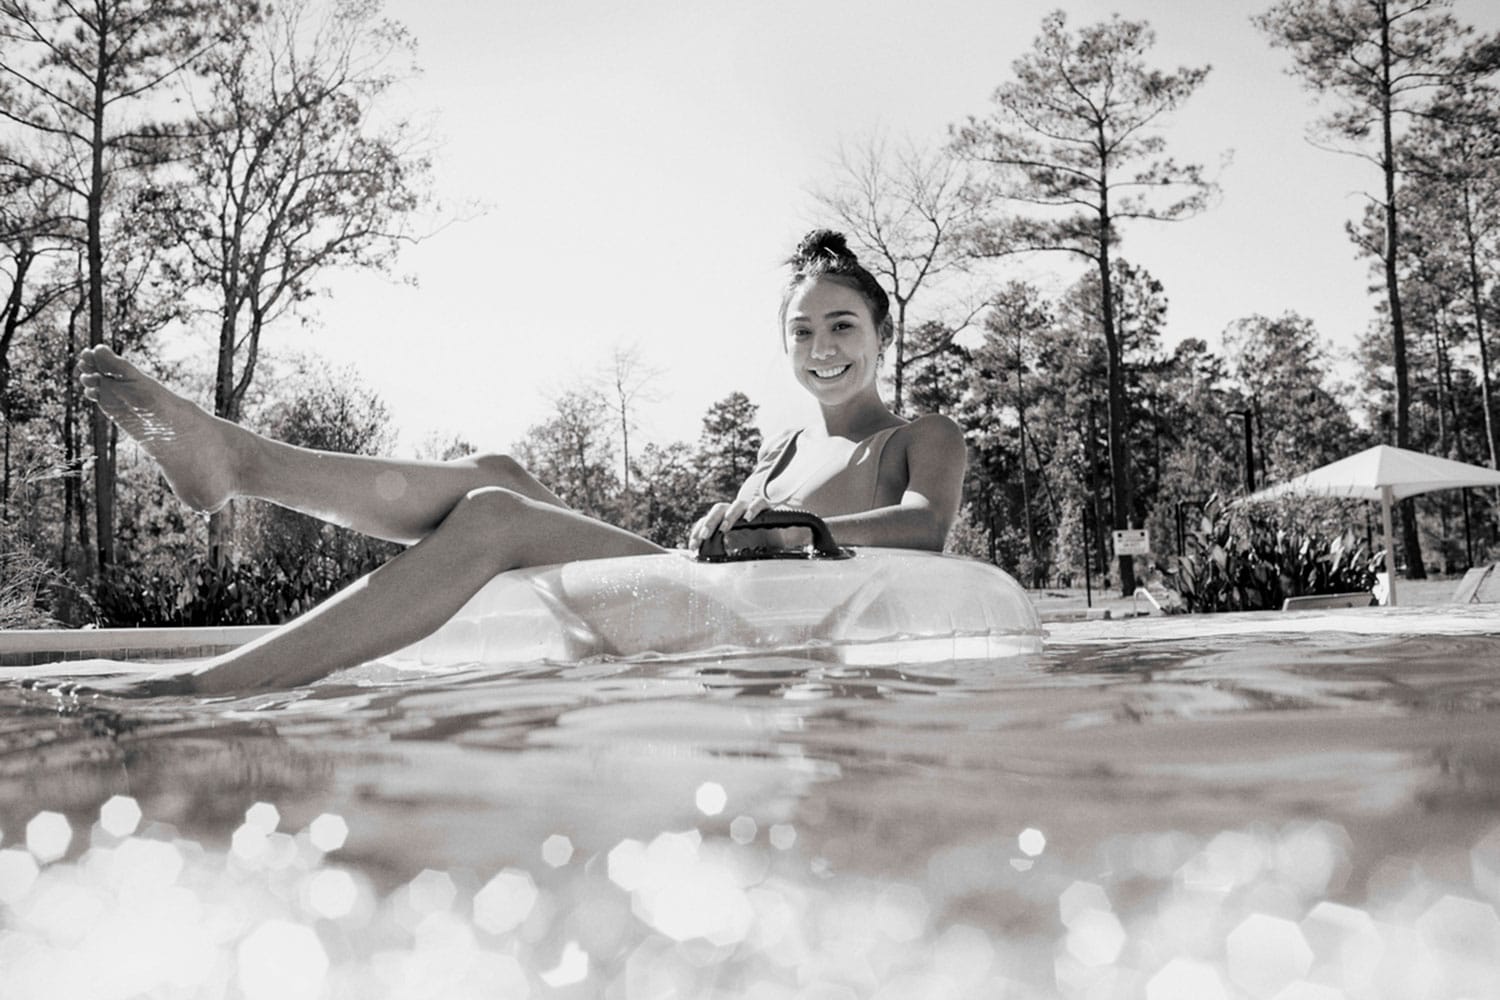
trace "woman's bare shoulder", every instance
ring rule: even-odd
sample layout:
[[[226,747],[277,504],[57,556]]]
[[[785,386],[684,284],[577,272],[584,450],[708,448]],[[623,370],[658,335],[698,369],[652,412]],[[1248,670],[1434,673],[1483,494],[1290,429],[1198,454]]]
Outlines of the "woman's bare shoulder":
[[[930,413],[919,415],[896,430],[896,434],[904,438],[908,448],[915,446],[924,448],[933,447],[950,447],[954,445],[963,446],[963,431],[954,420],[944,414]]]

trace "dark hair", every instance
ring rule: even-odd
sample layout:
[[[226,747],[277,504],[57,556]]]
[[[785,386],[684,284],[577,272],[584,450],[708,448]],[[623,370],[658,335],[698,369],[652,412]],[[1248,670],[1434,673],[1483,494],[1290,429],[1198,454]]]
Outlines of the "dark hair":
[[[850,288],[860,294],[865,301],[882,345],[888,344],[894,337],[894,326],[890,313],[888,295],[872,274],[858,262],[857,256],[850,250],[843,234],[827,229],[816,229],[805,235],[787,262],[792,267],[792,276],[783,294],[780,311],[781,326],[785,327],[786,312],[792,296],[803,283],[820,278],[826,278]]]

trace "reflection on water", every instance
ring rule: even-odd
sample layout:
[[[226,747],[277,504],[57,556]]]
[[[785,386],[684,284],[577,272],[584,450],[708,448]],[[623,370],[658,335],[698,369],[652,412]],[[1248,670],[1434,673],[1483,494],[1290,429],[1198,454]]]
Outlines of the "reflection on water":
[[[1141,642],[1054,642],[1043,655],[1001,662],[873,669],[784,658],[399,674],[377,667],[284,695],[234,701],[66,699],[0,688],[0,997],[900,997],[1395,998],[1500,996],[1500,738],[1495,729],[1500,638],[1473,627],[1468,635],[1186,634]]]

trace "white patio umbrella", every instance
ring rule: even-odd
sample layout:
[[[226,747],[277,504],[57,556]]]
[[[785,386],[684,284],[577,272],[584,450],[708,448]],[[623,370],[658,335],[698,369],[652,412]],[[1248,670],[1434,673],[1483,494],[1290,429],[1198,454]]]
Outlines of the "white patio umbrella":
[[[1467,487],[1500,486],[1500,471],[1384,445],[1379,445],[1259,491],[1244,499],[1250,503],[1291,495],[1311,495],[1379,500],[1382,506],[1382,519],[1390,605],[1396,605],[1396,578],[1394,562],[1391,505],[1395,501],[1426,492]]]

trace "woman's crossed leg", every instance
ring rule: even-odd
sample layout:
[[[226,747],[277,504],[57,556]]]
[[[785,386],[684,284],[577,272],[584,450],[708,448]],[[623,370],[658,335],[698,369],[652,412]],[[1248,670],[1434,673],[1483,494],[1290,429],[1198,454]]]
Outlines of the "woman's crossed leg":
[[[301,684],[402,648],[435,631],[496,574],[525,566],[663,551],[645,538],[566,508],[559,498],[507,456],[481,456],[446,462],[420,462],[316,451],[280,443],[203,411],[106,348],[92,348],[80,357],[79,376],[88,397],[156,460],[177,495],[196,510],[215,511],[235,496],[253,496],[385,539],[416,544],[301,617],[247,645],[210,660],[182,679],[196,691],[215,692]]]

